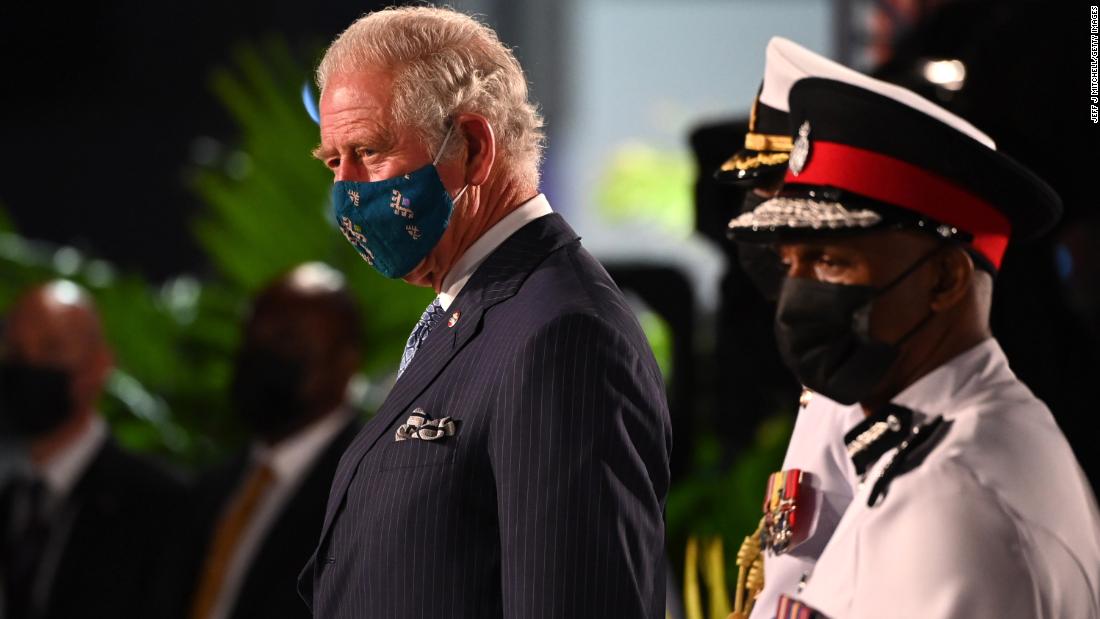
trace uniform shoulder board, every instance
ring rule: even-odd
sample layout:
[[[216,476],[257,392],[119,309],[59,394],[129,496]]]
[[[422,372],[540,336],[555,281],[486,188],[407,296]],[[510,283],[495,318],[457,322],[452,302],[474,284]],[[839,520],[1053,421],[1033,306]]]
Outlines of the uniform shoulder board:
[[[892,480],[918,467],[948,432],[953,422],[945,420],[942,416],[938,416],[924,424],[913,426],[909,434],[900,444],[897,450],[888,463],[883,467],[876,480],[868,498],[868,506],[873,507],[885,496]]]
[[[858,475],[863,476],[871,466],[890,450],[897,447],[911,435],[913,424],[913,411],[891,403],[877,410],[858,424],[847,433],[844,438],[848,454]]]

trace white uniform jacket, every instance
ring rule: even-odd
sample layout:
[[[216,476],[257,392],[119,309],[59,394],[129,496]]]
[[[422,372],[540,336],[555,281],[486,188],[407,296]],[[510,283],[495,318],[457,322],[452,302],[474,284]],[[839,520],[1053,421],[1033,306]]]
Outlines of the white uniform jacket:
[[[795,595],[804,576],[810,572],[851,501],[858,484],[858,477],[847,453],[844,437],[848,430],[863,419],[863,411],[858,405],[844,406],[815,393],[808,393],[808,403],[800,408],[783,463],[783,470],[799,469],[812,475],[817,507],[816,526],[808,539],[782,554],[765,553],[764,588],[757,598],[750,619],[771,619],[775,616],[780,595]]]
[[[893,399],[893,403],[913,412],[913,427],[932,428],[922,446],[908,451],[895,446],[867,465],[865,479],[829,542],[798,600],[830,619],[902,618],[1100,618],[1100,516],[1091,488],[1048,408],[1014,376],[998,343],[990,338],[920,379]],[[873,489],[885,490],[869,505]],[[877,483],[885,470],[884,484]]]

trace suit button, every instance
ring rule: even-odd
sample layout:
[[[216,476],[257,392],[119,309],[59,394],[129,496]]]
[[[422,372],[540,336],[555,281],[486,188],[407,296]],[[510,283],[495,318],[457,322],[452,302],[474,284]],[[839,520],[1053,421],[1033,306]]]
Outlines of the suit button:
[[[330,564],[334,564],[336,559],[335,560],[335,556],[328,556],[326,559],[326,563]]]

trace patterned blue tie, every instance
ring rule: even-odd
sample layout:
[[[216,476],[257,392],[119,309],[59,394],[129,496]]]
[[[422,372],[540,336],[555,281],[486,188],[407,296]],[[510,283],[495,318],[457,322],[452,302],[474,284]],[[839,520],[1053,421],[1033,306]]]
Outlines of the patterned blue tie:
[[[443,316],[445,312],[437,296],[426,309],[410,334],[403,352],[398,372],[398,379],[403,373],[428,335],[436,320]]]

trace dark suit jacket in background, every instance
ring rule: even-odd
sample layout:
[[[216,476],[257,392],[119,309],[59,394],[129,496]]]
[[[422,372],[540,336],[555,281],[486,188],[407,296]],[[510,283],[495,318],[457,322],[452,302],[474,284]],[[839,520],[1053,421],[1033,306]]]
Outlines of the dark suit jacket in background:
[[[170,547],[178,542],[185,497],[185,486],[181,481],[142,459],[121,449],[109,438],[93,459],[61,509],[61,520],[69,523],[64,543],[53,578],[47,608],[41,618],[60,619],[109,617],[114,619],[162,617],[175,601],[165,597],[165,586],[183,577],[177,566],[168,561]]]
[[[643,333],[618,288],[560,216],[553,213],[525,225],[485,260],[451,305],[446,317],[459,316],[452,328],[446,318],[436,325],[386,401],[345,453],[333,484],[319,544],[298,583],[319,619],[379,617],[515,618],[570,617],[664,618],[664,500],[667,492],[671,434],[662,378]],[[438,441],[394,441],[395,430],[418,407],[434,418],[449,416],[458,423],[455,435]]]
[[[296,581],[302,565],[312,554],[323,519],[329,490],[340,458],[360,428],[359,420],[353,420],[343,427],[321,451],[296,489],[290,494],[257,548],[229,616],[234,619],[308,619],[311,615],[307,607],[303,605],[296,591]],[[196,515],[191,547],[193,552],[188,560],[188,594],[183,596],[182,611],[175,617],[186,617],[218,519],[249,469],[248,455],[239,455],[226,465],[203,476],[197,487]]]

